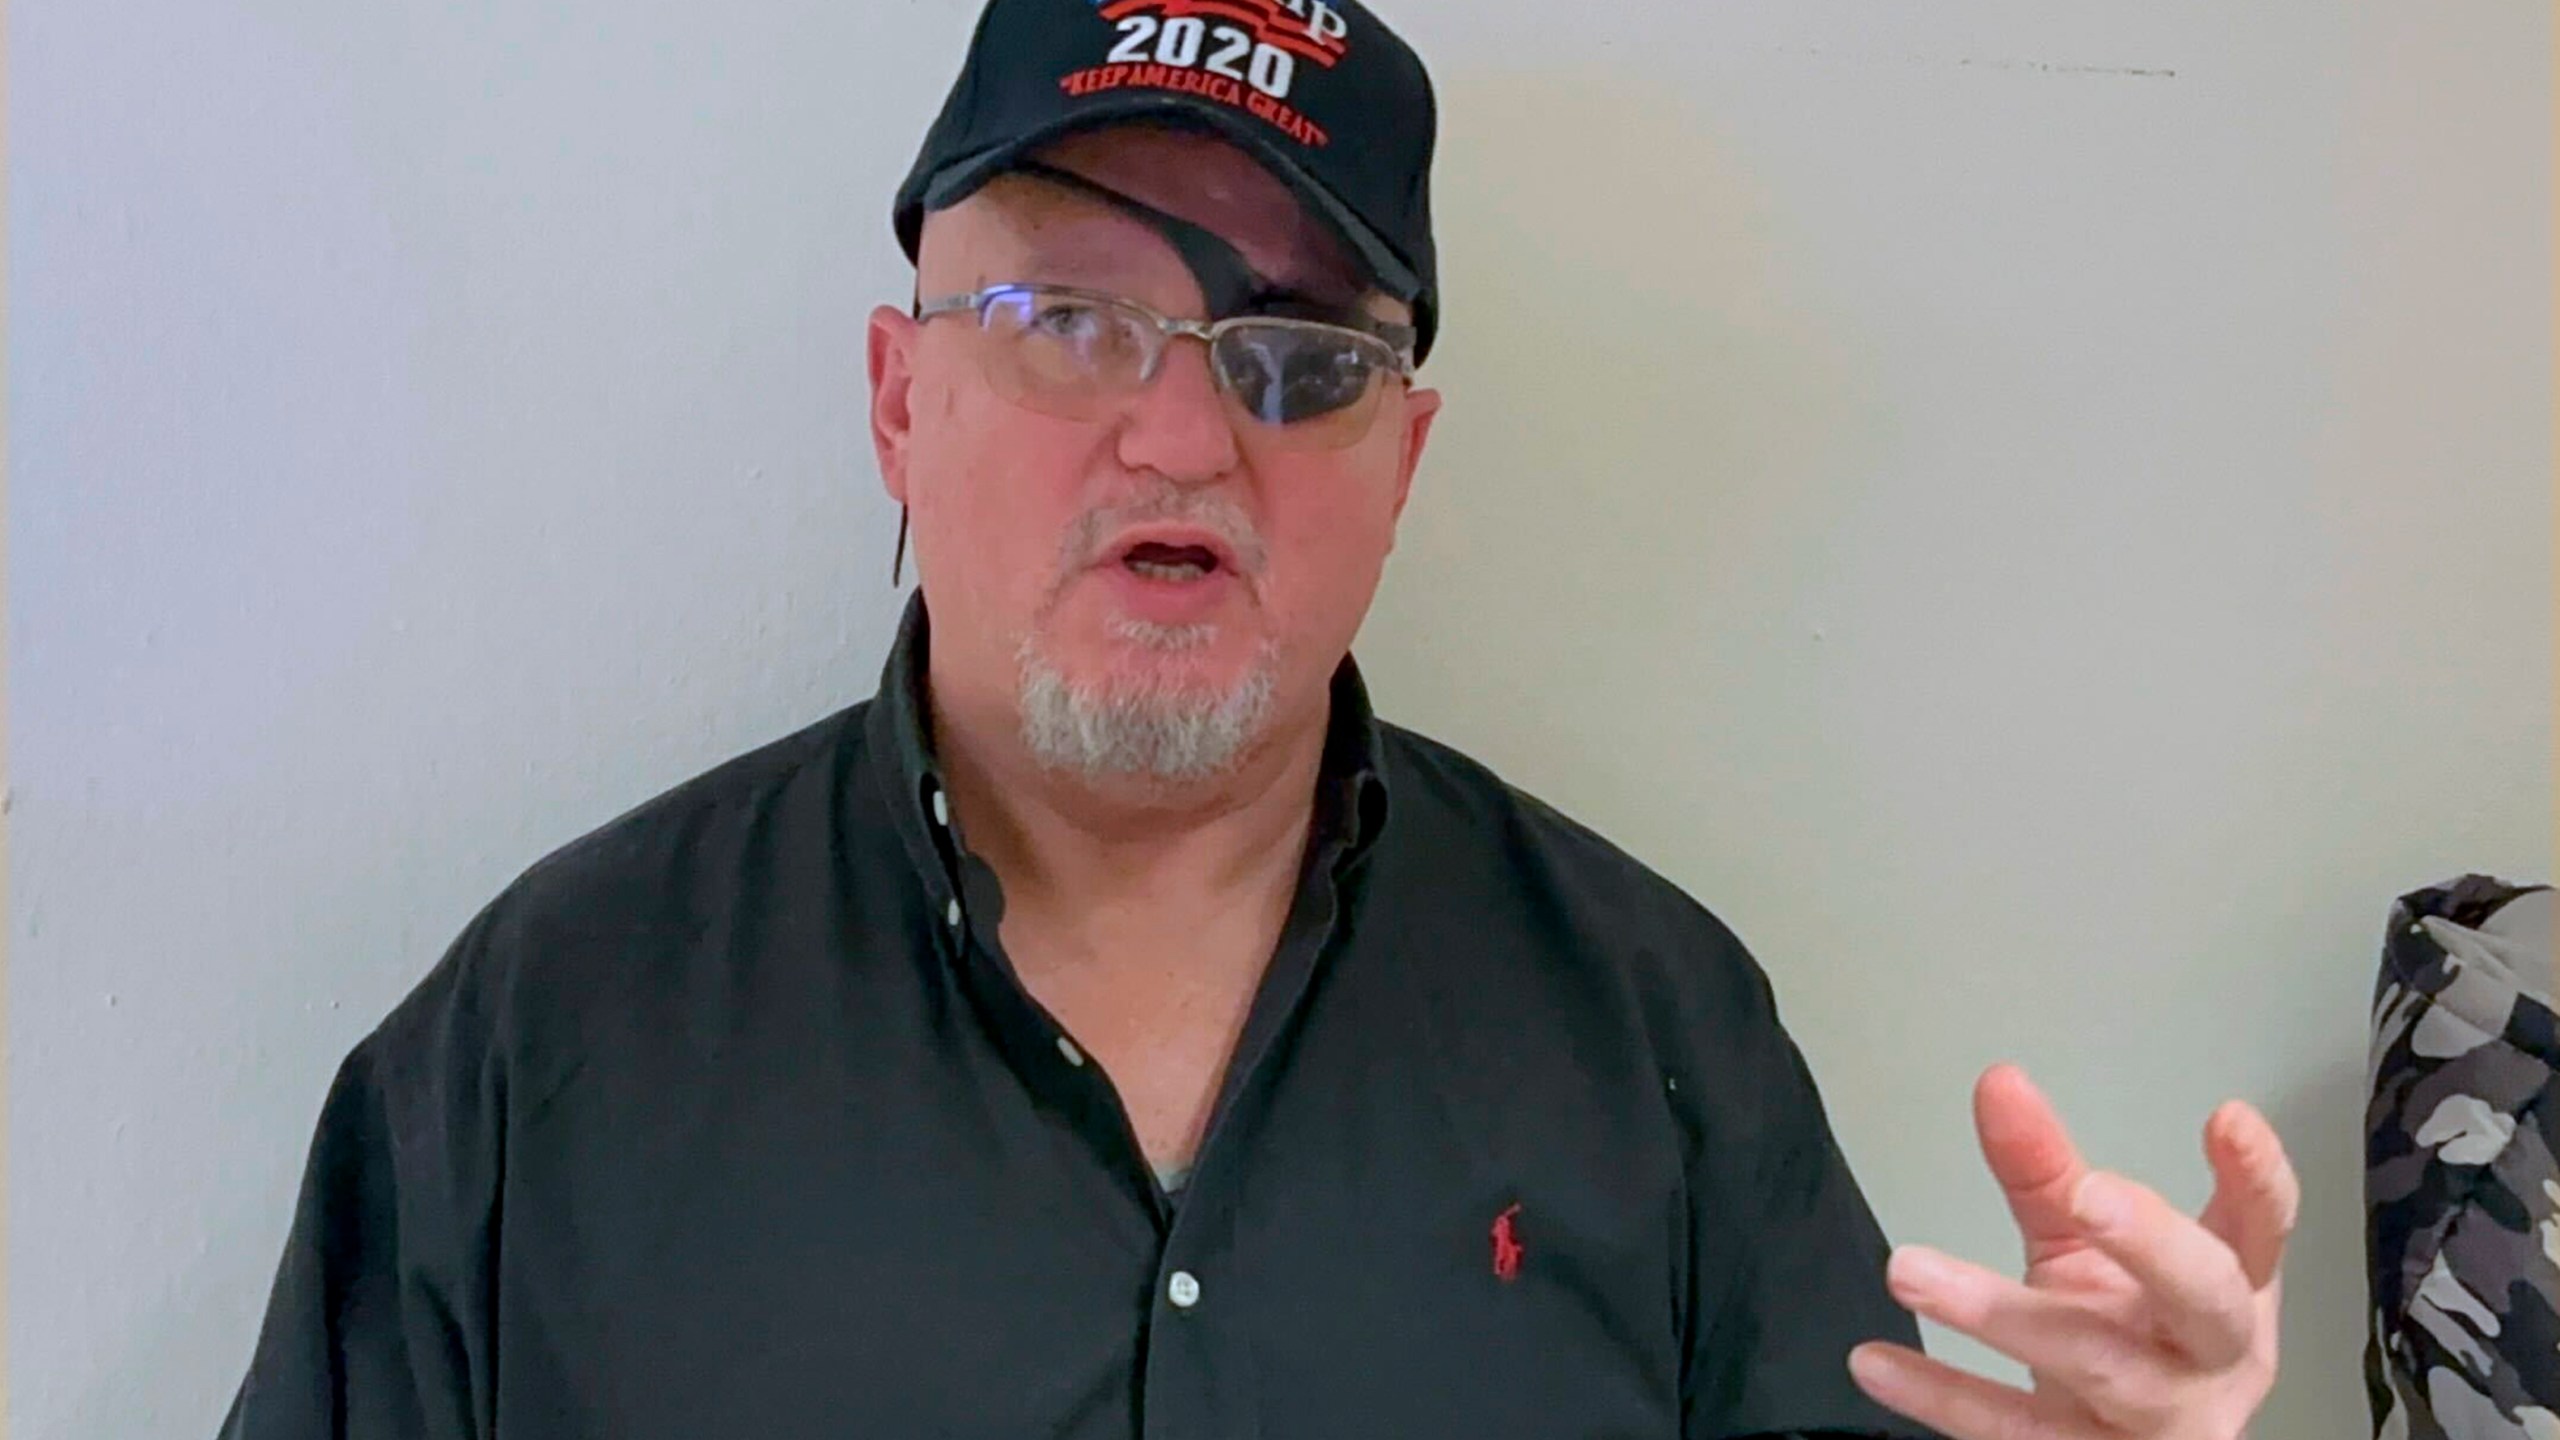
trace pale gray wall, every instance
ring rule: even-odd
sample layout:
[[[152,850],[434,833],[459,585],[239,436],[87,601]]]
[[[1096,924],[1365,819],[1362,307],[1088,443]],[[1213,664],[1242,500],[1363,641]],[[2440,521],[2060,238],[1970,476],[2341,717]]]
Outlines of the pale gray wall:
[[[2295,0],[2246,5],[1406,0],[1392,7],[1442,78],[1448,335],[1430,375],[1452,398],[1363,654],[1388,712],[1468,746],[1689,884],[1760,950],[1889,1229],[2005,1263],[2013,1243],[1966,1131],[1965,1088],[1983,1063],[2014,1056],[2049,1082],[2095,1155],[2200,1200],[2195,1127],[2225,1093],[2259,1099],[2294,1143],[2313,1193],[2293,1273],[2289,1370],[2261,1440],[2356,1434],[2358,1037],[2384,905],[2396,891],[2462,869],[2551,870],[2550,17],[2507,0],[2402,7]],[[534,856],[684,776],[866,693],[892,618],[891,535],[861,429],[861,315],[907,292],[884,202],[940,96],[972,13],[966,0],[387,4],[28,0],[10,13],[10,1433],[81,1440],[208,1432],[243,1362],[330,1069],[486,897]]]

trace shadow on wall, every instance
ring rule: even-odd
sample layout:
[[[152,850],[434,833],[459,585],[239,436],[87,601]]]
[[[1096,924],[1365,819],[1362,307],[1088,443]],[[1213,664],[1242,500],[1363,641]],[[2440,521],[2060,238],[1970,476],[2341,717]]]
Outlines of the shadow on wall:
[[[1837,526],[1886,450],[1873,366],[1854,352],[1775,206],[1683,97],[1612,70],[1458,73],[1443,78],[1444,142],[1435,179],[1445,295],[1457,322],[1426,376],[1452,399],[1399,540],[1402,550],[1362,644],[1421,722],[1469,744],[1468,716],[1502,713],[1502,736],[1485,757],[1531,787],[1605,800],[1642,780],[1594,740],[1584,696],[1627,690],[1627,656],[1680,656],[1681,684],[1703,686],[1741,650],[1770,642],[1773,613],[1823,575]],[[1731,722],[1781,733],[1801,728],[1812,692],[1763,695]],[[1397,570],[1428,576],[1428,584],[1395,584]],[[1702,749],[1765,754],[1746,744]]]
[[[141,1436],[208,1436],[219,1428],[250,1356],[282,1245],[281,1220],[249,1198],[254,1189],[227,1185],[196,1216],[200,1238],[186,1265],[119,1299],[118,1308],[129,1320],[108,1353],[96,1357],[83,1376],[62,1378],[80,1385],[68,1401],[52,1407],[70,1419],[56,1440],[120,1440]],[[237,1267],[216,1251],[244,1246],[243,1236],[270,1237],[259,1241],[247,1266],[261,1277],[246,1291],[237,1284]],[[299,1177],[304,1136],[281,1141],[277,1147],[295,1158],[279,1161]],[[213,1374],[210,1391],[201,1388],[209,1364]],[[317,1104],[301,1106],[316,1121]],[[291,1114],[293,1106],[261,1113]]]
[[[2362,1175],[2365,1057],[2359,1053],[2338,1056],[2267,1108],[2304,1182],[2304,1201],[2287,1266],[2282,1341],[2285,1370],[2251,1434],[2259,1440],[2355,1440],[2371,1434],[2370,1412],[2359,1384],[2334,1384],[2335,1377],[2360,1374],[2368,1292],[2363,1267]]]
[[[1460,744],[1532,791],[1575,799],[1569,808],[1682,883],[1714,876],[1713,895],[1800,892],[1812,874],[1892,872],[1896,857],[1840,847],[1891,845],[1893,829],[1832,807],[1857,805],[1856,786],[1807,783],[1835,695],[1804,657],[1809,625],[1840,586],[1839,534],[1889,486],[1905,428],[1884,362],[1788,215],[1690,98],[1612,69],[1445,74],[1440,92],[1446,134],[1436,183],[1450,333],[1426,376],[1451,397],[1361,651],[1391,717]],[[2283,1378],[2252,1434],[2264,1440],[2355,1440],[2371,1431],[2357,1376],[2367,1290],[2361,1268],[2362,1051],[2341,1048],[2263,1100],[2305,1182],[2305,1206],[2288,1269]],[[1793,991],[1800,1031],[1882,1039],[1894,1022]],[[1668,792],[1721,798],[1784,823],[1698,825]],[[2369,986],[2370,953],[2342,960],[2353,1005]],[[1644,703],[1595,717],[1591,695],[1643,695]],[[1751,677],[1749,704],[1718,697],[1733,675]],[[1654,773],[1644,756],[1683,755],[1682,774]],[[1678,657],[1662,674],[1629,674],[1646,657]],[[2291,807],[2232,804],[2232,814],[2291,815]]]

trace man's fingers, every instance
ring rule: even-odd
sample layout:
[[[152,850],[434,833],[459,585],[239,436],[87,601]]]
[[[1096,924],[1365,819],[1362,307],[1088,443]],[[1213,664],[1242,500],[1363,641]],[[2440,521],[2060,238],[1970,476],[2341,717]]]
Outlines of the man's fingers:
[[[1848,1362],[1854,1380],[1870,1398],[1955,1440],[2096,1440],[2096,1428],[2073,1420],[2052,1403],[1954,1368],[1905,1347],[1873,1341],[1853,1349]]]
[[[2136,1435],[2154,1433],[2171,1415],[2180,1380],[2156,1345],[2077,1298],[2038,1289],[1927,1247],[1905,1245],[1894,1252],[1886,1274],[1894,1298],[1914,1313],[1972,1337],[2036,1371],[2042,1382],[2058,1386],[2103,1420]]]
[[[2301,1198],[2301,1184],[2273,1127],[2252,1106],[2233,1100],[2216,1110],[2205,1129],[2205,1151],[2218,1183],[2200,1221],[2231,1248],[2253,1290],[2263,1290],[2278,1273],[2288,1238],[2297,1222]]]
[[[2201,1366],[2217,1369],[2233,1364],[2248,1352],[2257,1321],[2255,1293],[2232,1246],[2146,1187],[2106,1172],[2093,1172],[2083,1179],[2074,1197],[2074,1210],[2092,1241],[2140,1282],[2170,1340]]]
[[[2070,1195],[2088,1168],[2049,1102],[2018,1067],[2004,1064],[1992,1067],[1978,1080],[1973,1097],[1975,1120],[1983,1154],[2020,1228],[2029,1268],[2079,1246],[2082,1231],[2070,1208]]]

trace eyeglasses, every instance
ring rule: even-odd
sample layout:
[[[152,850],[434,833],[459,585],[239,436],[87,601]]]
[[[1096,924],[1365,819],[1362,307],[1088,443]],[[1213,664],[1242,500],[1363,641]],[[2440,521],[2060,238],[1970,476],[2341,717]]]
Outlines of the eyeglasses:
[[[1248,315],[1207,322],[1171,318],[1129,299],[1066,287],[1014,283],[921,303],[914,312],[919,320],[950,314],[974,314],[987,341],[984,369],[1000,395],[1030,408],[1066,419],[1103,419],[1154,380],[1172,339],[1185,335],[1207,344],[1214,381],[1245,434],[1294,448],[1338,450],[1368,433],[1388,384],[1408,381],[1412,375],[1411,342],[1395,343],[1409,328],[1378,322],[1374,332],[1334,323],[1276,315]]]

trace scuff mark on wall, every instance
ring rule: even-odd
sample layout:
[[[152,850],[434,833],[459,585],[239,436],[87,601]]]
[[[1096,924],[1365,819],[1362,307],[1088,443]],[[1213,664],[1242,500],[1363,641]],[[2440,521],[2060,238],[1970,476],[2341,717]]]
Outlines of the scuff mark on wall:
[[[1960,66],[2007,70],[2022,70],[2050,74],[2155,79],[2174,79],[2178,75],[2174,69],[2056,63],[2035,60],[1965,57],[1955,63]]]
[[[1822,46],[1777,46],[1773,53],[1802,55],[1857,62],[1896,61],[1908,65],[1931,68],[1965,68],[2071,76],[2146,79],[2177,79],[2179,71],[2168,67],[2069,63],[2014,57],[1984,56],[1953,57],[1908,52],[1894,56],[1838,50]]]

